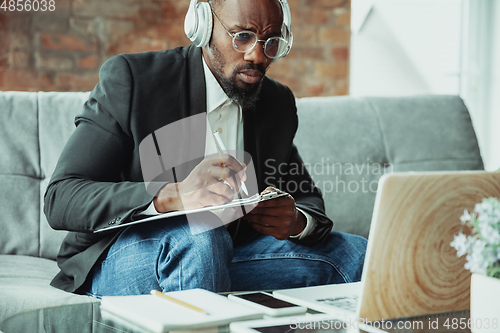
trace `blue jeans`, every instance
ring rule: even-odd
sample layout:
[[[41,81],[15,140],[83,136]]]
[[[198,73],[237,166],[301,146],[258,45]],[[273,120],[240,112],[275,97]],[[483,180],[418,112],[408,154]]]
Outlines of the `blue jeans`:
[[[233,245],[233,241],[225,227],[220,227],[195,235],[191,234],[188,223],[183,216],[165,221],[148,222],[128,227],[111,247],[103,261],[96,264],[92,270],[89,282],[85,288],[87,293],[95,296],[147,294],[153,289],[166,292],[186,289],[201,288],[216,292],[248,290],[268,290],[360,281],[366,247],[366,239],[359,236],[338,232],[332,232],[326,242],[315,245],[301,245],[288,240],[283,241],[255,232],[245,235]]]

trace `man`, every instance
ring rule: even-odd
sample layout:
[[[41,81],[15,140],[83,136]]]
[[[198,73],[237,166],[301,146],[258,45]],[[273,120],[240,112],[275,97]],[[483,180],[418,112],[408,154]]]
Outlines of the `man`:
[[[167,291],[195,288],[202,288],[215,291],[271,289],[356,281],[360,279],[366,243],[362,237],[330,231],[332,223],[325,215],[321,193],[313,184],[292,141],[298,124],[294,98],[288,88],[266,77],[265,73],[276,54],[266,45],[267,39],[282,35],[283,12],[277,0],[218,0],[211,3],[210,13],[215,17],[209,43],[202,48],[192,46],[159,52],[121,55],[108,60],[100,70],[100,80],[76,121],[77,128],[63,151],[45,195],[45,213],[52,228],[71,231],[62,244],[58,259],[61,271],[51,283],[58,288],[96,295],[120,295],[148,293],[152,289]],[[166,184],[153,194],[146,192],[140,157],[140,143],[150,134],[169,124],[204,113],[211,128],[219,128],[228,149],[244,150],[250,154],[254,164],[259,191],[289,183],[302,184],[288,196],[263,202],[234,223],[193,235],[185,216],[144,223],[93,234],[93,230],[128,222],[142,215],[228,203],[246,180],[246,165],[230,154],[211,156],[205,144],[209,141],[207,134],[196,146],[205,149],[205,156],[186,175]],[[255,45],[247,50],[237,50],[235,38],[251,37],[253,32],[258,38]],[[283,170],[283,164],[286,170],[272,178],[267,177],[271,170]],[[212,213],[203,215],[204,219],[218,219]],[[171,140],[181,149],[183,140]],[[186,140],[191,140],[195,133],[187,133]],[[252,32],[242,37],[241,31]]]

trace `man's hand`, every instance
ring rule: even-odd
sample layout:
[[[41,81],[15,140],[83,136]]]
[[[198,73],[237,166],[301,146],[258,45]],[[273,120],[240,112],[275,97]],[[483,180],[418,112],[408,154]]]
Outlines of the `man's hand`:
[[[190,210],[210,206],[215,206],[225,204],[231,202],[241,186],[241,182],[246,180],[246,164],[240,164],[233,156],[227,154],[206,158],[195,167],[185,180],[179,183],[170,183],[163,187],[153,201],[157,212],[167,212],[177,210]]]
[[[303,231],[306,225],[306,219],[304,215],[297,210],[293,197],[289,195],[287,196],[264,201],[259,203],[259,205],[242,218],[249,222],[254,229],[263,234],[272,236],[279,240],[286,240],[291,236],[296,235]],[[272,187],[269,187],[263,192],[270,191],[282,192]]]

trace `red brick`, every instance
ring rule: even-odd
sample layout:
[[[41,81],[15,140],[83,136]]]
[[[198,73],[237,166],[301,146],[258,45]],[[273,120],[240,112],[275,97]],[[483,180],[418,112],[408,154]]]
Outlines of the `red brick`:
[[[68,31],[69,27],[68,14],[64,15],[56,14],[53,12],[47,12],[37,15],[33,15],[32,23],[34,31],[41,32],[45,32],[64,33]]]
[[[293,74],[291,72],[290,63],[289,59],[282,59],[272,64],[271,65],[267,73],[268,76],[275,77],[283,77],[290,76],[289,74],[292,74],[291,76],[293,76]]]
[[[65,71],[72,70],[74,66],[73,60],[71,56],[54,55],[40,54],[36,53],[35,56],[35,65],[37,69],[42,70],[61,71]]]
[[[294,35],[296,36],[295,40],[294,41],[294,46],[307,45],[316,45],[319,41],[319,30],[317,26],[304,26],[297,30],[294,31],[296,31]]]
[[[55,10],[51,12],[51,13],[59,15],[64,14],[69,15],[70,13],[72,0],[55,0]]]
[[[330,16],[331,16],[329,11],[319,8],[315,8],[307,7],[303,12],[304,22],[308,24],[317,25],[324,25],[329,22]]]
[[[288,59],[292,59],[296,60],[298,59],[302,59],[303,61],[309,59],[320,60],[324,60],[325,58],[324,53],[324,49],[323,47],[305,46],[293,46],[292,49],[287,57]]]
[[[350,10],[335,16],[335,24],[340,26],[349,27],[350,27],[351,19],[351,14]]]
[[[4,14],[0,14],[0,31],[7,31],[8,29],[8,16]]]
[[[287,1],[290,8],[290,9],[294,8],[298,8],[302,6],[301,5],[302,0],[289,0]]]
[[[70,31],[85,35],[94,35],[96,32],[96,22],[94,19],[90,18],[85,18],[71,17],[69,20],[69,27]]]
[[[296,62],[292,65],[290,66],[292,67],[294,72],[293,71],[294,76],[305,76],[309,75],[308,70],[308,65],[309,61],[301,60],[299,61],[294,61]]]
[[[4,72],[3,79],[3,84],[0,90],[8,90],[31,91],[46,91],[53,90],[53,80],[50,74],[44,73],[35,73],[22,70],[8,70]]]
[[[183,23],[179,22],[173,26],[165,26],[165,25],[157,27],[156,31],[157,31],[158,35],[156,36],[159,38],[170,40],[180,40],[185,38],[187,39],[184,32]]]
[[[347,77],[348,73],[348,67],[347,63],[337,63],[323,62],[319,62],[315,64],[315,71],[317,76],[321,78],[343,78]]]
[[[349,95],[349,87],[348,80],[346,79],[344,80],[339,80],[335,83],[334,94],[337,95]]]
[[[135,32],[135,25],[133,21],[129,20],[113,20],[109,19],[105,21],[104,26],[106,38],[107,41],[113,41],[122,39],[122,37]]]
[[[187,12],[189,4],[189,1],[172,1],[170,2],[175,8],[177,13],[181,14],[185,16],[185,15]]]
[[[78,74],[66,73],[61,73],[58,75],[56,80],[57,82],[56,86],[59,91],[88,91],[92,90],[99,81],[98,74],[96,70],[94,73],[90,73],[82,75]]]
[[[21,32],[30,32],[31,28],[32,14],[23,12],[9,12],[6,16],[1,16],[4,21],[3,23],[0,23],[0,27],[3,27],[0,31]]]
[[[0,47],[0,54],[2,51],[2,49],[5,53],[10,47],[10,42],[11,34],[4,32],[0,32],[0,42],[1,40]]]
[[[10,37],[8,34],[4,33],[0,33],[0,40],[4,41],[5,42],[0,44],[0,69],[7,69],[9,66],[9,55],[10,41]]]
[[[350,32],[351,31],[340,28],[322,28],[320,34],[320,38],[321,42],[336,42],[345,44],[349,44],[350,42]]]
[[[347,61],[349,58],[349,48],[345,46],[341,46],[343,47],[336,47],[332,48],[332,54],[335,60],[340,61]]]
[[[9,68],[9,60],[7,55],[0,55],[0,69],[5,69]]]
[[[43,49],[56,50],[79,51],[89,51],[87,52],[97,51],[97,42],[95,37],[82,38],[82,37],[76,35],[64,34],[59,34],[41,33],[40,36],[41,46]]]
[[[309,96],[320,96],[324,93],[325,89],[324,84],[320,84],[308,87],[307,88],[307,92]]]
[[[283,84],[289,87],[292,91],[293,92],[298,91],[299,86],[297,80],[297,78],[278,78],[277,80]]]
[[[11,32],[13,33],[10,33],[10,49],[11,51],[22,50],[30,50],[31,48],[31,38],[28,34],[15,32]]]
[[[125,3],[122,1],[104,1],[100,0],[98,1],[74,1],[72,5],[72,15],[81,18],[85,17],[92,18],[105,16],[107,18],[129,19],[130,18],[136,17],[140,19],[139,13],[140,9],[140,2]]]
[[[130,34],[126,38],[112,43],[108,43],[106,46],[106,54],[110,56],[121,53],[130,52],[140,52],[156,50],[162,50],[167,48],[167,42],[160,38],[152,38],[146,37],[142,35]]]
[[[302,22],[303,9],[304,9],[300,1],[301,0],[289,0],[288,2],[291,14],[291,17],[292,27],[297,26],[297,22]]]
[[[94,69],[99,65],[100,57],[96,55],[91,55],[86,57],[78,59],[77,63],[77,67],[81,69]]]
[[[100,62],[117,53],[157,50],[190,44],[183,31],[184,17],[190,0],[56,0],[57,15],[38,13],[12,13],[8,15],[0,15],[0,31],[8,32],[11,39],[6,51],[10,67],[0,71],[0,90],[48,90],[71,91],[91,90],[98,81],[97,73]],[[297,97],[342,94],[348,93],[349,73],[350,25],[350,0],[289,0],[295,38],[294,45],[289,56],[272,65],[268,74],[291,87]],[[41,65],[38,75],[30,66]],[[6,40],[0,33],[0,49]],[[35,50],[39,56],[31,55]]]
[[[307,6],[314,7],[331,8],[346,7],[350,8],[350,0],[307,0],[306,3]]]
[[[140,23],[143,23],[143,25],[152,26],[150,25],[160,24],[166,21],[166,20],[170,21],[180,16],[177,12],[174,6],[167,2],[163,3],[147,2],[146,1],[141,3],[139,10],[138,18]]]
[[[29,63],[30,57],[29,53],[25,51],[17,51],[11,53],[11,67],[18,69],[26,69],[29,67]]]

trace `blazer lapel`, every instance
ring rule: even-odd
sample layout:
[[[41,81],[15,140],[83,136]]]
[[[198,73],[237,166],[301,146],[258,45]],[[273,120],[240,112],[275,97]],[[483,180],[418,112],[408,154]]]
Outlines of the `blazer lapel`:
[[[191,45],[188,50],[188,65],[186,69],[188,78],[187,83],[188,94],[186,94],[187,99],[186,104],[188,106],[186,111],[189,112],[184,116],[186,117],[204,112],[206,112],[206,85],[202,60],[202,49]]]
[[[162,133],[164,138],[163,143],[163,149],[165,152],[166,160],[164,164],[169,166],[168,170],[172,170],[175,181],[180,181],[186,178],[189,174],[202,160],[205,154],[206,128],[206,86],[201,57],[202,55],[201,48],[191,46],[187,48],[187,60],[184,75],[184,84],[180,83],[184,90],[182,93],[184,100],[184,107],[180,108],[180,119],[157,131],[156,134],[159,140]]]

